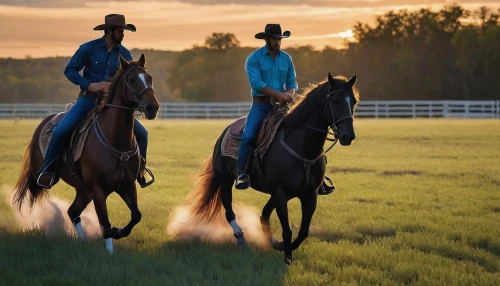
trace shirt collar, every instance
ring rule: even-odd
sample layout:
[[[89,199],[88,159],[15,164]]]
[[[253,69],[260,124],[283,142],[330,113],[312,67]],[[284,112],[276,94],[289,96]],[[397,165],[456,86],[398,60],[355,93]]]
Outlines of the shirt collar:
[[[105,36],[103,36],[99,41],[99,46],[103,48],[107,48],[107,45],[105,40]],[[118,49],[120,48],[120,44],[116,44],[114,48],[114,49]]]
[[[270,54],[267,48],[267,45],[264,45],[262,48],[264,52],[264,54],[269,54],[270,56]],[[277,53],[276,55],[279,55],[281,52],[281,48]]]

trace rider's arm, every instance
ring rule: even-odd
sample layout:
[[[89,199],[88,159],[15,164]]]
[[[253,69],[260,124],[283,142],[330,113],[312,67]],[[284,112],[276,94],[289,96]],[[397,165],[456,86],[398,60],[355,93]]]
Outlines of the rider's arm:
[[[90,82],[82,76],[79,72],[81,71],[88,61],[89,53],[87,44],[83,44],[79,48],[69,61],[64,71],[65,76],[73,83],[80,86],[82,90],[87,90],[88,86],[89,86]]]
[[[260,70],[258,59],[253,53],[247,59],[245,66],[246,71],[249,82],[252,88],[257,91],[257,92],[266,96],[272,97],[276,99],[281,99],[281,93],[272,89],[267,87],[266,83],[262,80]]]
[[[296,79],[296,74],[292,59],[290,58],[290,65],[288,71],[286,82],[286,89],[288,93],[292,96],[294,96],[295,93],[298,89],[298,85]]]

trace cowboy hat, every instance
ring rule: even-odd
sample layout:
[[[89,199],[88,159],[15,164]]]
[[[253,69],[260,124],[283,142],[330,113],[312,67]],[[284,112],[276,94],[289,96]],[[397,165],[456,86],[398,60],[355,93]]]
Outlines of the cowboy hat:
[[[110,14],[105,16],[105,24],[102,24],[97,26],[92,30],[104,30],[110,28],[121,28],[134,32],[136,31],[136,27],[132,24],[126,24],[125,17],[124,15],[118,14]]]
[[[290,31],[286,31],[282,34],[281,26],[278,24],[267,24],[265,27],[265,32],[260,32],[255,35],[255,38],[259,39],[263,39],[266,37],[284,38],[288,38],[291,34]]]

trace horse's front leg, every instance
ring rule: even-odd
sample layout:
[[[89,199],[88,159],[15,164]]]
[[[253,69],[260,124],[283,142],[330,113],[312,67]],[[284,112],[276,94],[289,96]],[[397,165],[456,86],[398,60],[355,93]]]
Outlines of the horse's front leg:
[[[284,194],[283,189],[277,189],[275,193],[272,196],[273,200],[275,204],[278,217],[282,226],[282,231],[284,254],[284,259],[286,264],[291,264],[292,260],[292,251],[291,244],[292,232],[289,225],[287,204],[288,198]]]
[[[99,186],[93,188],[93,197],[95,209],[101,226],[103,237],[105,239],[106,249],[111,253],[113,253],[113,247],[112,238],[118,237],[118,229],[113,227],[112,229],[108,216],[106,200],[108,195],[105,193],[103,188]]]
[[[135,182],[126,188],[122,188],[118,193],[127,205],[131,213],[131,219],[129,223],[125,227],[118,230],[118,239],[128,236],[131,232],[134,226],[140,222],[142,215],[138,208],[137,199],[137,191],[136,187]]]
[[[273,237],[272,234],[270,227],[270,217],[273,211],[276,207],[272,196],[263,208],[262,213],[262,214],[260,218],[262,230],[264,234],[273,247],[273,248],[277,250],[282,251],[284,250],[283,242],[281,242]]]
[[[300,198],[301,204],[302,215],[301,226],[297,238],[293,242],[291,246],[292,250],[296,250],[304,240],[308,237],[309,233],[309,228],[313,214],[314,214],[317,204],[317,192],[311,192],[311,195],[304,198]]]

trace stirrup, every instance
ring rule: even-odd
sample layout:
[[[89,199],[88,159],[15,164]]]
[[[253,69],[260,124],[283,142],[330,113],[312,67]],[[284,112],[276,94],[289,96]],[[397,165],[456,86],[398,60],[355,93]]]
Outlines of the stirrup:
[[[55,176],[53,172],[48,172],[44,171],[40,173],[37,179],[37,185],[45,189],[51,189],[52,185],[53,186],[55,178]],[[49,175],[51,178],[49,185],[45,185],[40,182],[41,178],[45,175]]]
[[[246,174],[241,174],[241,176],[240,174],[236,180],[235,187],[235,188],[239,190],[245,190],[249,188],[250,186],[250,177]],[[246,178],[246,182],[245,180]]]
[[[325,176],[324,181],[323,181],[321,186],[318,190],[318,195],[326,195],[330,194],[335,191],[335,187],[333,183],[329,177]]]
[[[144,188],[154,183],[155,182],[155,178],[152,172],[149,168],[145,167],[144,166],[144,171],[145,171],[150,175],[152,179],[151,180],[146,182],[145,180],[145,176],[138,177],[137,181],[138,181],[141,188]]]

